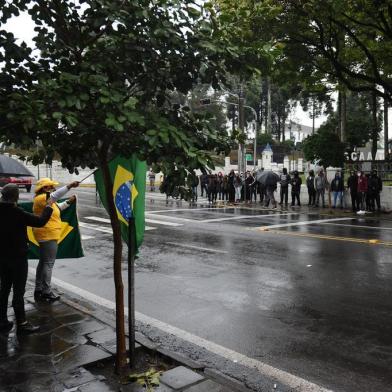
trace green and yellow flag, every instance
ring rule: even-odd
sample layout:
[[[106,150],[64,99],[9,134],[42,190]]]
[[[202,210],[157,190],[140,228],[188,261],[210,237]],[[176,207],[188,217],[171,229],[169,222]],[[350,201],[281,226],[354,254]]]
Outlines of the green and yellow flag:
[[[61,236],[58,245],[57,259],[72,258],[79,258],[84,256],[78,222],[77,213],[77,203],[75,202],[70,205],[67,209],[61,211],[62,229]],[[29,248],[28,259],[39,259],[39,245],[34,236],[32,228],[28,227]],[[32,213],[33,206],[33,202],[27,202],[25,203],[18,203],[19,206],[28,212]]]
[[[147,170],[146,163],[139,160],[134,156],[129,159],[118,157],[112,160],[109,165],[109,169],[113,184],[113,195],[118,217],[120,221],[122,237],[125,242],[128,243],[128,222],[130,217],[134,217],[135,221],[136,235],[136,251],[143,242],[145,226],[145,200],[146,172]],[[102,172],[99,170],[95,172],[95,180],[98,193],[104,206],[107,211],[107,201],[105,189],[103,181]]]

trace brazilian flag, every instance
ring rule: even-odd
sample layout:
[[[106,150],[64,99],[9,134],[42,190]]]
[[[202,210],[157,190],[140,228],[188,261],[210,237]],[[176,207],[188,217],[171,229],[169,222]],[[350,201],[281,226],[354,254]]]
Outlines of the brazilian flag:
[[[118,217],[120,221],[122,238],[128,244],[128,223],[130,218],[134,216],[136,233],[136,251],[143,242],[145,226],[145,200],[146,172],[147,170],[146,163],[139,160],[134,156],[130,158],[117,157],[109,163],[109,169],[113,185],[113,196]],[[97,190],[104,206],[107,211],[107,199],[101,170],[98,170],[94,173]]]
[[[72,258],[79,258],[84,256],[78,222],[77,213],[77,203],[75,202],[70,205],[67,209],[61,211],[62,229],[61,236],[58,245],[57,259]],[[39,259],[39,245],[34,236],[32,228],[28,226],[28,231],[29,245],[30,243],[28,258],[31,259]],[[33,202],[28,202],[26,203],[18,203],[19,206],[28,212],[32,213],[33,207]]]

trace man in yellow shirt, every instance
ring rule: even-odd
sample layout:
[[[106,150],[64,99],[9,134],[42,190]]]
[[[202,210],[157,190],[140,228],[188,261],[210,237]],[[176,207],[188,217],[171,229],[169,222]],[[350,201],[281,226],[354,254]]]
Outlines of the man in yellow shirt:
[[[43,300],[49,302],[53,302],[61,298],[54,294],[51,289],[51,280],[53,267],[56,259],[58,244],[61,234],[61,218],[60,213],[76,200],[75,195],[61,203],[57,203],[59,199],[63,198],[68,191],[79,186],[79,182],[73,182],[56,190],[55,186],[59,184],[48,178],[42,178],[35,184],[35,194],[33,206],[33,213],[40,214],[45,207],[49,199],[53,202],[52,206],[53,210],[52,216],[44,227],[40,228],[34,228],[33,232],[36,239],[39,244],[40,256],[36,271],[36,279],[34,296],[36,300]]]

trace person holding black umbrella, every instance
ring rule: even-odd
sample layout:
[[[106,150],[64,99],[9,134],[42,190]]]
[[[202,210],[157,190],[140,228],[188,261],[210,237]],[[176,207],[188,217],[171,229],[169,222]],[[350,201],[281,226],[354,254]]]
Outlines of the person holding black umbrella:
[[[40,216],[28,213],[16,206],[19,198],[19,190],[16,184],[9,184],[4,186],[1,192],[0,209],[1,222],[0,229],[0,246],[1,250],[0,259],[0,279],[1,283],[0,292],[0,332],[7,333],[12,329],[13,323],[7,319],[8,299],[12,287],[13,295],[12,305],[14,310],[17,327],[17,333],[23,334],[37,332],[40,328],[33,325],[26,320],[24,304],[24,296],[28,270],[27,255],[28,249],[27,226],[36,227],[43,227],[49,220],[53,211],[52,206],[52,200],[47,200]]]

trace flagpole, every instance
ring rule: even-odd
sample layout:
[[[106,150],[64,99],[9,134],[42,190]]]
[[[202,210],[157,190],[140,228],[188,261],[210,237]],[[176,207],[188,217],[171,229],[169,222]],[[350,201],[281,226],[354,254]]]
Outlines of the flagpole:
[[[129,347],[129,364],[130,368],[134,368],[135,364],[135,266],[136,236],[135,219],[132,215],[129,219],[128,223],[128,325]]]
[[[78,182],[80,183],[84,181],[95,173],[98,169],[95,170],[85,177],[79,181]]]

